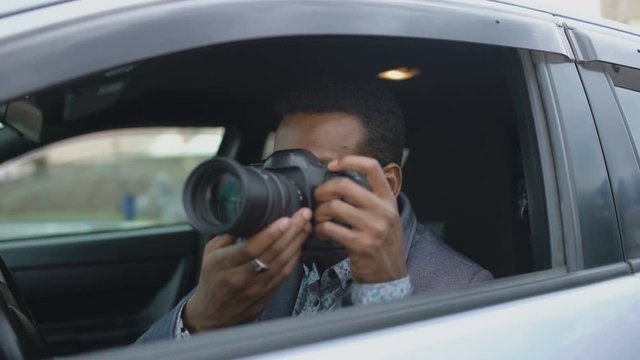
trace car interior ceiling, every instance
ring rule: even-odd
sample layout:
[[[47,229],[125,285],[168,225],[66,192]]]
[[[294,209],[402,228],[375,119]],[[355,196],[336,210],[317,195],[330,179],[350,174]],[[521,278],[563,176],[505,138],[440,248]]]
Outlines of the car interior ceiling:
[[[520,144],[516,122],[523,121],[517,111],[508,73],[518,65],[515,51],[498,47],[438,41],[358,37],[300,37],[237,43],[193,50],[129,64],[110,72],[92,75],[38,92],[32,98],[44,112],[43,144],[79,134],[112,128],[171,125],[175,126],[222,125],[234,130],[241,142],[238,160],[248,163],[260,160],[265,137],[277,126],[279,120],[273,106],[285,93],[308,82],[328,77],[335,79],[373,79],[381,71],[401,66],[419,69],[421,74],[410,80],[384,83],[396,96],[407,118],[407,146],[409,153],[404,169],[403,191],[408,194],[419,220],[441,228],[445,242],[491,271],[496,278],[529,272],[539,268],[546,260],[534,258],[528,225],[519,216],[519,184],[524,178]]]

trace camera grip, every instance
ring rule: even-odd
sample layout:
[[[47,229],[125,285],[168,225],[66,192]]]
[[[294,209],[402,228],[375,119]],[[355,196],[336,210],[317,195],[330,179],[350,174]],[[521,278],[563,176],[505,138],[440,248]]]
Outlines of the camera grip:
[[[330,178],[342,177],[346,177],[357,183],[359,185],[365,188],[370,191],[371,191],[371,189],[365,176],[358,172],[350,170],[346,170],[346,171],[331,173]]]

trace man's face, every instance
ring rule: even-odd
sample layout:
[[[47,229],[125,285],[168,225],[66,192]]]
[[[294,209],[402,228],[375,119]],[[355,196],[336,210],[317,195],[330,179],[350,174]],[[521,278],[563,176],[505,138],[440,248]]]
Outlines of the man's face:
[[[281,122],[276,133],[275,144],[275,151],[300,148],[309,150],[325,164],[335,159],[350,155],[357,155],[359,145],[363,135],[363,129],[361,121],[355,116],[340,112],[330,112],[328,113],[296,113],[285,116]]]

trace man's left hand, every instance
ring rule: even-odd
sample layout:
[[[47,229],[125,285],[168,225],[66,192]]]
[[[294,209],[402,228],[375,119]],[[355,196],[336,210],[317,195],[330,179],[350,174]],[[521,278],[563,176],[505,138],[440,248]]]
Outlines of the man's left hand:
[[[341,159],[332,161],[327,167],[333,172],[351,170],[365,175],[372,191],[370,191],[346,177],[330,180],[317,188],[315,194],[318,204],[314,216],[316,222],[315,231],[319,238],[332,240],[346,248],[350,258],[350,265],[353,279],[360,283],[377,283],[393,281],[407,276],[404,254],[403,232],[396,199],[380,165],[375,159],[359,156],[347,156]]]

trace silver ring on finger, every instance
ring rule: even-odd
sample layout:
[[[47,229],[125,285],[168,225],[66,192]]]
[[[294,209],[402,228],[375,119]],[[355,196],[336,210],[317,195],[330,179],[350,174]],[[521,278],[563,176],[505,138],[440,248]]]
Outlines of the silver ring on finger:
[[[255,273],[262,273],[266,272],[269,268],[269,266],[257,258],[255,258],[251,261],[251,265]]]

